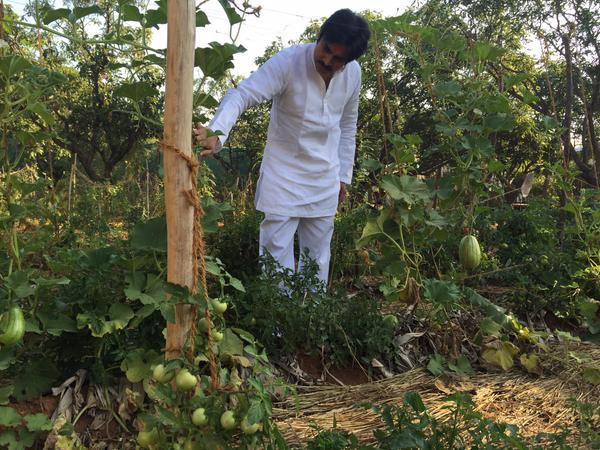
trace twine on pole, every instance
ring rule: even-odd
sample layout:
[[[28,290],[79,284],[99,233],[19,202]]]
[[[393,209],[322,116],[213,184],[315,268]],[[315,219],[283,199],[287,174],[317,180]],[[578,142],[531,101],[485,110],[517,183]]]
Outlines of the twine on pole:
[[[191,189],[185,192],[186,197],[194,210],[193,236],[192,267],[193,272],[191,292],[194,296],[198,291],[198,268],[200,268],[200,276],[201,286],[204,293],[205,299],[208,303],[208,289],[206,275],[204,232],[202,224],[204,213],[198,193],[197,184],[197,176],[199,163],[194,153],[188,156],[179,149],[161,140],[160,145],[163,150],[170,150],[176,154],[185,161],[189,170],[191,185]],[[218,372],[215,355],[213,349],[213,338],[212,334],[213,328],[212,320],[209,308],[206,307],[204,313],[208,325],[207,334],[207,354],[209,362],[211,381],[211,385],[214,390],[219,388]],[[192,305],[192,323],[189,335],[189,342],[188,359],[193,359],[195,355],[195,344],[197,333],[197,322],[198,316],[197,305]]]

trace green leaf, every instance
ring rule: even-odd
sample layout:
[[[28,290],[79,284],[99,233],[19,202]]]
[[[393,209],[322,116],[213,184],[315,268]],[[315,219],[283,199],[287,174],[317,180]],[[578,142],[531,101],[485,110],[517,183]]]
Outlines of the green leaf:
[[[148,27],[154,27],[158,29],[160,24],[166,24],[167,22],[166,0],[164,0],[159,2],[159,9],[149,10],[146,12],[146,16],[145,25]]]
[[[129,4],[125,4],[121,6],[121,17],[123,21],[127,21],[142,22],[143,16],[139,10],[136,6]]]
[[[549,131],[558,129],[560,126],[559,122],[553,117],[549,116],[543,116],[542,120],[542,124],[545,131]]]
[[[16,432],[12,430],[8,430],[0,433],[0,448],[10,450],[25,450],[25,448],[22,444],[17,438]]]
[[[426,209],[426,216],[425,223],[430,226],[440,229],[446,227],[449,223],[437,210],[431,209]]]
[[[92,5],[94,6],[82,7],[74,7],[73,12],[71,17],[75,20],[78,20],[89,15],[96,14],[103,14],[104,12],[98,5]]]
[[[216,261],[207,258],[205,262],[206,270],[209,274],[217,276],[217,277],[222,275],[223,271],[222,272],[221,267]]]
[[[71,14],[71,10],[66,8],[59,8],[57,9],[48,9],[42,10],[42,22],[47,25],[59,19],[66,19],[68,20]]]
[[[196,13],[196,27],[204,27],[209,24],[210,24],[210,22],[207,15],[203,12],[203,11],[199,10]]]
[[[39,358],[32,362],[15,378],[14,387],[14,396],[18,401],[29,400],[49,391],[59,376],[59,372],[54,362],[49,358]]]
[[[482,321],[480,324],[480,328],[483,333],[487,335],[496,337],[500,337],[502,328],[502,326],[496,322],[491,319],[486,317]]]
[[[485,117],[483,122],[485,127],[493,131],[511,131],[515,124],[513,116],[508,114],[502,113],[498,113]]]
[[[250,424],[258,423],[262,421],[264,417],[264,409],[260,400],[256,399],[252,399],[250,405],[247,415],[247,419]]]
[[[160,305],[160,311],[163,318],[167,321],[171,323],[176,323],[176,316],[175,305],[169,302],[165,302]]]
[[[18,427],[21,423],[21,417],[16,410],[11,407],[0,406],[0,426],[9,427]]]
[[[8,404],[13,393],[14,387],[13,385],[9,385],[0,388],[0,405],[4,405]]]
[[[146,274],[139,272],[134,272],[125,278],[128,284],[124,291],[127,298],[131,300],[138,300],[145,305],[156,305],[166,300],[166,292],[162,280],[153,274]]]
[[[135,317],[129,325],[133,328],[138,328],[142,321],[154,313],[157,309],[156,305],[146,305],[139,309],[135,313]]]
[[[583,372],[583,376],[584,380],[596,386],[600,384],[600,369],[596,368],[586,368]]]
[[[448,368],[453,371],[459,374],[469,374],[473,373],[472,367],[467,357],[463,355],[460,355],[455,362],[448,362]]]
[[[48,416],[42,413],[32,415],[28,415],[24,417],[28,430],[33,432],[40,431],[50,431],[52,428],[52,421],[48,417]]]
[[[207,197],[202,199],[202,207],[204,211],[203,226],[205,234],[211,234],[215,233],[219,231],[219,222],[223,217],[221,209],[222,205],[211,199]]]
[[[0,349],[0,371],[5,370],[9,367],[16,362],[16,358],[14,354],[14,347],[6,347]]]
[[[511,321],[509,316],[505,312],[503,308],[496,305],[486,298],[482,296],[472,289],[470,288],[465,288],[464,291],[466,297],[472,305],[480,308],[490,319],[504,327],[505,326],[510,325]]]
[[[242,340],[230,329],[225,329],[223,332],[223,340],[218,344],[220,352],[220,354],[234,355],[243,356],[243,352],[244,348]]]
[[[219,0],[219,2],[223,8],[227,16],[230,23],[230,25],[234,25],[238,23],[242,22],[242,18],[229,3],[229,1],[227,0]]]
[[[87,326],[90,330],[93,336],[98,337],[102,337],[113,332],[124,329],[135,315],[134,311],[128,305],[116,303],[111,305],[108,312],[109,319],[105,320],[103,316],[99,317],[92,313],[88,314],[78,314],[77,318],[78,326],[81,328]]]
[[[420,395],[416,392],[407,392],[404,397],[403,404],[411,406],[415,412],[421,413],[426,411],[427,409],[424,404]]]
[[[586,299],[578,304],[578,308],[581,314],[587,319],[595,319],[598,311],[600,308],[600,302],[592,299]]]
[[[434,376],[440,376],[444,371],[443,365],[444,363],[444,358],[440,354],[434,353],[430,358],[427,368]]]
[[[55,119],[51,113],[48,110],[45,105],[39,102],[35,102],[27,108],[32,112],[39,116],[45,124],[50,126],[55,123]]]
[[[511,114],[511,107],[510,103],[508,99],[505,95],[499,94],[488,94],[483,97],[484,106],[483,107],[487,113],[496,113]],[[489,140],[487,137],[483,139]]]
[[[455,306],[460,296],[460,290],[453,282],[434,279],[426,279],[424,282],[424,296],[434,304],[443,305],[447,307]]]
[[[240,292],[246,292],[244,287],[241,281],[238,279],[234,277],[230,276],[229,279],[229,285],[235,289]]]
[[[61,313],[55,311],[51,312],[45,311],[40,311],[36,314],[42,325],[44,331],[53,336],[59,336],[64,332],[78,332],[77,323],[73,318]]]
[[[147,97],[151,97],[158,96],[158,90],[153,87],[147,82],[137,81],[139,82],[127,83],[123,83],[122,85],[115,89],[114,94],[115,96],[128,98],[136,102],[140,101]]]
[[[8,55],[10,56],[0,57],[0,72],[4,75],[7,80],[14,76],[23,71],[30,69],[32,66],[30,62],[24,58],[16,55]]]
[[[451,80],[452,81],[441,82],[435,85],[433,89],[434,94],[438,96],[443,97],[456,96],[462,94],[462,87],[458,82]]]
[[[70,279],[66,278],[67,277],[49,278],[39,277],[33,279],[33,280],[37,286],[44,287],[63,285],[67,285],[70,284]]]
[[[31,274],[30,270],[25,270],[21,271],[16,271],[12,272],[9,276],[4,279],[5,282],[5,286],[11,290],[17,298],[25,298],[30,296],[34,294],[37,290],[37,286],[31,282],[30,278]]]
[[[363,161],[360,163],[361,167],[366,169],[370,171],[373,171],[378,170],[384,167],[384,166],[380,161],[373,159],[367,159]]]
[[[151,54],[144,56],[144,61],[163,67],[165,66],[166,62],[165,58],[157,55]]]
[[[167,234],[166,219],[164,215],[141,223],[136,224],[132,232],[130,243],[133,248],[141,250],[154,250],[160,252],[167,252]]]
[[[403,201],[408,205],[413,205],[417,203],[424,203],[429,202],[432,197],[432,193],[425,182],[413,176],[403,175],[399,177],[394,175],[386,175],[381,182],[381,186],[392,199],[396,200]]]
[[[127,378],[130,382],[135,383],[142,381],[144,378],[148,378],[151,374],[151,366],[163,358],[158,353],[152,350],[136,349],[127,354],[120,366],[122,371],[125,372]]]
[[[356,243],[356,249],[360,249],[367,244],[374,238],[382,235],[383,231],[378,222],[377,218],[369,218],[363,229],[361,236]]]
[[[214,79],[218,79],[224,74],[226,70],[233,68],[233,56],[238,53],[246,51],[244,47],[227,43],[223,44],[211,42],[208,47],[195,49],[195,60],[194,65],[200,68],[203,74]]]
[[[172,412],[165,408],[161,407],[157,407],[157,419],[161,425],[168,427],[176,428],[180,426],[180,421],[178,417]]]

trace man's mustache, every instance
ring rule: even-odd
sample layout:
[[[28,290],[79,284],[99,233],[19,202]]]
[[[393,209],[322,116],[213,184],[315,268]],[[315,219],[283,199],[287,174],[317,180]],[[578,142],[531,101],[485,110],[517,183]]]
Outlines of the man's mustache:
[[[332,66],[329,66],[325,64],[320,61],[319,60],[319,65],[328,71],[331,71],[332,70]]]

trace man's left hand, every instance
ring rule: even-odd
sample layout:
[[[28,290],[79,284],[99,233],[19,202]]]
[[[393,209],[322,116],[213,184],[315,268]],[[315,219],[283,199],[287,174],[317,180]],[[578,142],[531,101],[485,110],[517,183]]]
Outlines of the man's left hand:
[[[346,184],[342,182],[340,182],[339,198],[338,203],[341,204],[346,200],[347,196],[347,191]]]

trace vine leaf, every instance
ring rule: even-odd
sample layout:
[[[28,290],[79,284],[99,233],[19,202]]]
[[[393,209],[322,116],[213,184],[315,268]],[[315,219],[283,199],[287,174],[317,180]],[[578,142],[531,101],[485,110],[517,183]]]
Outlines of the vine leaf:
[[[114,90],[114,95],[118,97],[125,97],[130,99],[136,102],[140,101],[147,97],[158,96],[158,91],[148,83],[139,81],[141,82],[125,83]]]

